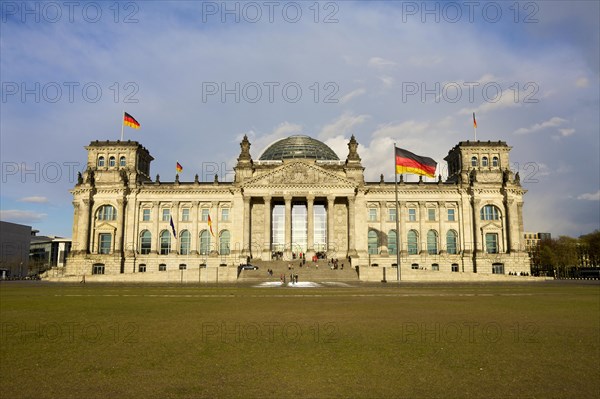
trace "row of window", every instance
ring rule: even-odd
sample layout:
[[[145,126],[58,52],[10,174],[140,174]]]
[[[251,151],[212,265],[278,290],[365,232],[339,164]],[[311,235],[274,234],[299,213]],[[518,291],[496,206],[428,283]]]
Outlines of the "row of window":
[[[369,222],[377,222],[378,220],[377,208],[369,208],[368,219]],[[417,221],[417,208],[408,208],[408,221]],[[436,221],[436,208],[427,208],[427,221]],[[447,221],[453,222],[456,221],[456,209],[447,209]],[[396,208],[388,208],[388,222],[396,222]]]
[[[169,222],[171,217],[171,210],[168,208],[163,208],[161,211],[161,220],[165,222]],[[180,214],[180,221],[190,221],[190,208],[182,208]],[[200,218],[201,221],[208,222],[210,215],[210,209],[205,208],[201,209]],[[230,208],[222,208],[220,221],[229,221],[230,215]],[[151,221],[151,209],[142,209],[142,221]]]
[[[97,165],[98,167],[102,167],[106,166],[106,160],[104,156],[99,156],[97,161]],[[115,167],[116,165],[116,157],[111,155],[108,159],[108,166],[111,167]],[[119,159],[119,166],[121,167],[125,167],[126,165],[126,157],[122,155]]]
[[[481,220],[498,220],[501,215],[499,208],[493,205],[486,205],[480,209],[480,216]],[[408,208],[408,222],[417,222],[417,208]],[[437,213],[435,208],[427,208],[427,221],[437,221],[436,214]],[[377,208],[369,208],[368,222],[377,222]],[[447,221],[452,222],[456,221],[456,209],[447,209]],[[396,222],[396,208],[388,208],[388,222]]]
[[[492,266],[492,274],[504,274],[504,264],[500,263],[494,263]],[[451,265],[451,271],[454,272],[459,272],[459,265],[455,263],[454,263],[452,264]],[[417,263],[413,263],[412,265],[411,263],[411,269],[417,270],[422,269],[424,268]],[[434,263],[432,264],[431,265],[431,270],[435,271],[439,271],[439,264],[435,263]]]
[[[446,250],[448,254],[457,254],[459,249],[458,246],[458,233],[453,230],[449,230],[446,235]],[[418,232],[415,230],[411,230],[407,233],[408,255],[414,255],[419,253],[419,247]],[[379,248],[381,245],[380,239],[376,231],[372,230],[369,230],[368,235],[368,254],[379,254]],[[427,234],[427,249],[428,253],[433,255],[438,254],[438,233],[434,230],[429,230]],[[388,252],[391,254],[397,254],[397,238],[395,230],[390,230],[387,235],[387,242]]]
[[[409,255],[415,255],[419,253],[419,233],[415,230],[409,230],[407,234],[407,250]],[[458,236],[457,232],[453,230],[449,230],[446,235],[446,252],[449,254],[457,254],[459,250],[458,243]],[[379,254],[381,244],[379,236],[375,230],[369,230],[368,235],[368,253],[374,255]],[[438,240],[438,232],[430,229],[427,233],[427,253],[431,255],[435,255],[439,253]],[[485,238],[485,251],[490,254],[494,254],[499,252],[498,237],[498,233],[486,233]],[[395,230],[390,230],[387,235],[387,245],[389,254],[397,254],[397,238]]]
[[[117,212],[115,208],[111,205],[102,205],[97,212],[97,219],[111,221],[116,220]],[[161,220],[164,222],[169,222],[171,217],[171,210],[167,208],[163,208],[161,214]],[[183,208],[181,211],[181,216],[180,221],[190,221],[190,208]],[[230,208],[221,208],[221,221],[229,221],[230,213]],[[206,222],[210,219],[209,209],[203,208],[201,211],[200,220]],[[151,209],[142,209],[142,221],[151,221]]]
[[[191,233],[187,230],[182,230],[179,235],[179,254],[188,256],[191,252]],[[162,230],[159,236],[159,254],[164,255],[168,255],[171,251],[171,241],[172,233],[167,230]],[[209,230],[202,230],[199,235],[199,254],[204,255],[210,254],[211,249],[211,236]],[[222,255],[230,255],[230,249],[231,233],[227,230],[222,230],[219,235],[219,253]],[[152,249],[152,235],[150,231],[145,230],[140,233],[140,254],[149,254]]]
[[[105,274],[105,265],[103,264],[97,263],[99,264],[94,264],[92,267],[92,274],[97,275],[101,274]],[[146,264],[140,264],[138,268],[139,273],[143,273],[147,271],[147,267]],[[166,271],[167,269],[167,265],[165,264],[159,264],[158,269],[158,271]],[[186,270],[188,265],[184,264],[179,264],[179,270]]]
[[[482,167],[486,167],[490,166],[489,158],[487,156],[483,156],[481,159],[481,165]],[[477,156],[472,156],[471,161],[471,167],[475,167],[479,166],[479,161]],[[499,165],[499,159],[497,156],[493,156],[491,162],[491,166],[494,167],[498,167]]]
[[[168,230],[162,230],[159,236],[159,254],[163,255],[167,255],[172,251],[171,244],[172,233]],[[188,256],[191,252],[191,233],[187,230],[182,230],[179,235],[179,254]],[[99,233],[98,250],[98,254],[110,254],[112,249],[112,234],[108,233]],[[210,254],[211,246],[210,232],[207,230],[202,230],[199,235],[199,254],[204,255]],[[230,255],[230,249],[231,233],[227,230],[222,230],[219,235],[219,253],[222,255]],[[152,250],[152,235],[150,231],[145,230],[140,233],[140,254],[149,254]]]

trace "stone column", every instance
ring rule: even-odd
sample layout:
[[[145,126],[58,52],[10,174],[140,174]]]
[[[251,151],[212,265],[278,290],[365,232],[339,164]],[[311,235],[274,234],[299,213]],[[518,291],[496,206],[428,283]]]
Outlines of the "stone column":
[[[292,248],[292,244],[291,242],[292,238],[291,234],[292,230],[292,214],[291,216],[292,208],[292,196],[284,196],[285,206],[285,233],[284,235],[285,239],[284,252],[287,258],[291,258]]]
[[[400,248],[398,248],[402,257],[406,257],[408,253],[407,252],[407,244],[405,247],[404,243],[407,242],[406,218],[406,201],[399,201],[397,218],[399,218],[399,227],[400,231],[396,233],[400,235]]]
[[[420,246],[419,244],[421,254],[427,254],[427,232],[425,229],[425,224],[424,222],[426,217],[428,216],[426,210],[426,201],[419,201],[419,236]]]
[[[327,199],[327,251],[338,251],[334,242],[335,241],[334,230],[334,210],[335,196],[328,196]]]
[[[311,257],[315,249],[314,248],[314,196],[310,194],[307,198],[307,252]]]
[[[386,205],[386,201],[380,201],[379,205],[380,231],[381,242],[380,243],[380,254],[384,256],[389,256],[388,247],[388,243],[386,239],[387,237],[387,230],[385,227],[385,219],[386,215],[384,215],[385,211],[387,210]]]
[[[191,255],[199,255],[199,233],[198,228],[199,218],[198,216],[199,202],[197,201],[192,202],[190,219],[192,223],[191,231],[191,235],[190,250]]]
[[[242,255],[246,256],[250,256],[250,224],[251,214],[250,205],[251,197],[244,197],[243,200],[244,206],[243,213],[244,211],[243,230],[243,242]],[[244,261],[245,264],[245,258]]]
[[[447,245],[446,239],[445,226],[445,220],[447,217],[446,202],[442,201],[439,201],[438,204],[439,229],[438,237],[439,239],[438,247],[438,251],[441,255],[447,253],[446,245]]]
[[[474,240],[473,246],[474,252],[479,254],[483,252],[484,250],[482,241],[480,215],[481,200],[476,200],[474,199],[472,203],[473,209],[473,224],[474,228],[473,237],[473,242]]]
[[[263,260],[271,260],[271,217],[272,213],[271,206],[271,198],[272,197],[268,196],[263,197],[264,203],[264,217],[263,250]]]
[[[211,206],[209,210],[209,214],[211,218],[212,230],[214,234],[213,238],[215,243],[212,250],[210,250],[210,254],[214,256],[218,255],[220,251],[219,228],[219,201],[212,201]]]
[[[124,232],[125,224],[125,213],[124,215],[125,205],[126,201],[120,197],[117,201],[117,225],[116,232],[114,250],[115,248],[115,253],[121,253],[123,246],[122,247],[123,241]]]
[[[80,213],[81,232],[79,235],[81,248],[80,249],[83,254],[90,253],[90,233],[92,220],[91,209],[91,201],[88,199],[83,199]]]
[[[153,238],[154,246],[153,244],[154,253],[159,254],[160,252],[160,222],[162,216],[160,210],[160,203],[161,202],[157,201],[152,202],[153,208],[153,215],[154,213],[153,222],[153,230],[154,228]]]
[[[179,241],[179,202],[177,201],[172,202],[171,215],[175,228],[176,237],[172,238],[171,243],[171,252],[179,253],[179,249],[178,245]],[[172,230],[171,226],[169,226],[169,229]]]
[[[349,216],[348,225],[348,256],[356,256],[357,252],[355,246],[356,237],[355,220],[356,216],[355,201],[355,197],[351,196],[352,197],[348,197],[348,208],[349,206],[348,212]]]

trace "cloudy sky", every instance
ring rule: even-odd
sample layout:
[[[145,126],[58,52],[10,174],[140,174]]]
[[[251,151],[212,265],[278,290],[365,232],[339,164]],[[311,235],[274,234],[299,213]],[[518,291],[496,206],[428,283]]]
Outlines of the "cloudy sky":
[[[575,236],[600,228],[599,40],[599,3],[595,1],[485,2],[278,2],[232,2],[141,1],[137,2],[1,2],[0,67],[2,94],[0,115],[2,176],[0,195],[0,219],[33,226],[44,234],[71,236],[72,216],[71,190],[77,171],[85,169],[86,153],[83,147],[94,140],[120,139],[122,110],[131,113],[143,126],[138,131],[125,127],[125,138],[140,141],[153,154],[152,175],[160,174],[163,181],[174,179],[176,160],[184,166],[181,180],[192,180],[197,172],[202,180],[211,180],[215,172],[230,181],[241,137],[247,133],[256,159],[269,143],[292,134],[306,134],[324,141],[345,160],[349,136],[356,135],[367,178],[376,181],[383,172],[387,181],[393,181],[393,143],[422,155],[433,157],[444,167],[443,157],[459,141],[473,139],[472,112],[476,112],[479,140],[503,140],[512,146],[511,163],[527,190],[524,213],[525,230]]]

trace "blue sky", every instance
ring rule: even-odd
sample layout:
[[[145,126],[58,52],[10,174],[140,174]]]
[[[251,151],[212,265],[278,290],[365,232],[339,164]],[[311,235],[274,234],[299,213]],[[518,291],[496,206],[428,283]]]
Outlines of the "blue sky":
[[[85,145],[94,140],[119,139],[123,109],[143,124],[141,130],[125,129],[125,138],[140,141],[155,158],[150,171],[165,181],[174,179],[176,160],[184,166],[181,180],[192,180],[197,172],[202,180],[211,180],[215,170],[224,181],[231,174],[243,134],[250,138],[254,158],[272,141],[294,134],[306,134],[328,143],[344,160],[350,135],[356,136],[368,180],[393,179],[393,144],[435,159],[444,167],[443,157],[458,141],[473,139],[472,112],[477,114],[479,140],[503,140],[513,147],[510,159],[526,190],[524,214],[525,230],[579,236],[600,227],[599,2],[506,2],[214,2],[154,1],[150,2],[80,2],[71,7],[61,2],[2,2],[0,29],[0,78],[2,86],[0,115],[2,177],[0,195],[0,219],[29,225],[45,234],[71,236],[73,210],[70,193],[75,173],[86,166]]]

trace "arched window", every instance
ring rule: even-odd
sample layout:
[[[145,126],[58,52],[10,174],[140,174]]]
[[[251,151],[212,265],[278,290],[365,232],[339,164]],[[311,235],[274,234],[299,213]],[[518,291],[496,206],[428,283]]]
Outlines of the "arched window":
[[[125,167],[126,165],[126,160],[125,156],[121,156],[119,161],[119,165],[122,167]]]
[[[446,245],[447,253],[450,254],[457,254],[457,234],[454,230],[450,230],[447,232],[446,241]]]
[[[188,255],[190,252],[190,246],[191,236],[188,230],[183,230],[180,235],[180,244],[179,253],[182,255]]]
[[[368,253],[371,254],[377,254],[378,252],[378,241],[377,232],[373,230],[369,230],[368,235]]]
[[[230,232],[227,230],[223,230],[220,234],[220,243],[219,241],[220,253],[222,255],[229,255],[230,253]]]
[[[116,210],[113,206],[109,205],[103,205],[98,209],[97,214],[97,219],[100,220],[116,220]]]
[[[408,253],[409,255],[413,255],[418,253],[418,234],[415,230],[411,230],[407,233]]]
[[[429,230],[427,234],[427,250],[430,255],[434,255],[438,253],[437,237],[438,239],[437,232],[434,230]]]
[[[114,167],[116,165],[116,161],[114,156],[111,156],[109,159],[109,167]]]
[[[480,216],[481,220],[498,220],[500,216],[500,211],[496,206],[492,205],[485,205],[482,209],[481,207]]]
[[[498,167],[499,165],[499,161],[498,157],[494,156],[492,159],[492,166],[494,167]]]
[[[473,156],[471,159],[471,166],[474,167],[478,166],[478,160],[476,156]]]
[[[150,231],[146,230],[145,230],[141,233],[140,238],[141,245],[140,252],[142,254],[149,254],[151,250],[151,246],[152,238]]]
[[[160,234],[160,253],[161,255],[165,255],[169,254],[171,246],[171,233],[167,230],[163,230]]]
[[[484,156],[482,159],[482,165],[483,167],[487,167],[488,165],[488,157]]]
[[[202,230],[200,233],[200,253],[201,255],[205,255],[209,254],[210,248],[210,233],[206,230]]]
[[[105,160],[104,156],[102,156],[98,157],[98,159],[97,166],[100,167],[104,167],[105,165]]]
[[[388,248],[388,252],[391,254],[396,254],[397,252],[397,238],[396,231],[391,229],[388,233],[388,245],[387,243]]]

